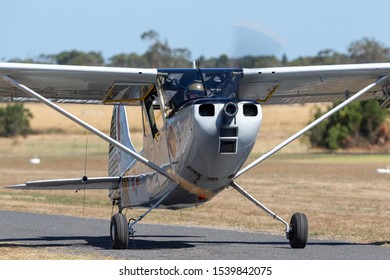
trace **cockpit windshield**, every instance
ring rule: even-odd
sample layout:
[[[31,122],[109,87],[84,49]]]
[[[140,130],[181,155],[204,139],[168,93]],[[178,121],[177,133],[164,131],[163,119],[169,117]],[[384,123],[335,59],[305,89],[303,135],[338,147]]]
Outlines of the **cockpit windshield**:
[[[215,98],[219,99],[232,98],[236,98],[237,96],[239,86],[239,82],[242,76],[242,69],[159,69],[159,73],[165,73],[164,80],[162,86],[162,92],[166,110],[172,110],[176,111],[190,103],[189,101],[201,98]]]

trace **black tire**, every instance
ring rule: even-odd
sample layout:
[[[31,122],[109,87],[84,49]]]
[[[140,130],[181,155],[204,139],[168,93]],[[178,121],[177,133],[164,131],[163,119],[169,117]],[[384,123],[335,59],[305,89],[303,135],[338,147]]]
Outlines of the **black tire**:
[[[129,234],[128,231],[128,223],[125,215],[124,215],[120,213],[113,215],[111,219],[110,229],[110,233],[112,248],[115,249],[127,249],[128,247]]]
[[[291,219],[290,223],[290,227],[291,231],[290,232],[289,241],[291,248],[298,248],[300,249],[305,248],[308,238],[308,221],[306,215],[302,213],[294,213]]]

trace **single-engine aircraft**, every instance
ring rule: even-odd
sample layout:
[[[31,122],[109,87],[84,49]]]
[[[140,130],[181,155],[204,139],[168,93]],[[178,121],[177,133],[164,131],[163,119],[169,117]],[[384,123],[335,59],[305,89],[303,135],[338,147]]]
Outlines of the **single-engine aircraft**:
[[[377,99],[383,108],[387,108],[390,102],[389,87],[390,63],[291,67],[206,69],[198,67],[197,62],[189,69],[172,69],[162,68],[154,69],[72,66],[8,63],[0,63],[0,102],[25,102],[40,101],[109,143],[109,156],[108,176],[104,177],[33,181],[10,187],[20,189],[107,189],[113,204],[119,211],[111,217],[110,232],[113,249],[127,249],[129,236],[134,234],[134,225],[155,208],[179,209],[203,204],[228,187],[233,188],[273,218],[284,224],[286,236],[292,248],[305,248],[308,238],[308,221],[304,213],[294,213],[289,223],[277,215],[239,186],[236,179],[272,155],[316,125],[356,99]],[[343,101],[340,104],[248,165],[243,167],[254,145],[262,123],[262,105]],[[63,109],[57,103],[108,104],[113,106],[111,127],[109,136]],[[137,105],[142,107],[144,149],[139,153],[132,144],[125,105]],[[146,212],[136,219],[127,220],[122,211],[127,208],[145,208]]]

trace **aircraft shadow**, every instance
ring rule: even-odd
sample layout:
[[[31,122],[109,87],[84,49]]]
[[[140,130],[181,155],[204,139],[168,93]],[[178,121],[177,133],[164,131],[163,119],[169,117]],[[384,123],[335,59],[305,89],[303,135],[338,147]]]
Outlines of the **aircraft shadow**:
[[[142,250],[180,249],[191,248],[203,245],[217,246],[220,245],[232,245],[255,246],[271,246],[282,249],[291,249],[287,241],[283,242],[273,241],[269,242],[259,241],[238,241],[226,240],[228,241],[205,240],[204,236],[163,235],[162,235],[141,235],[129,239],[129,249]],[[5,247],[24,247],[28,248],[51,247],[71,247],[88,245],[93,247],[107,250],[111,250],[110,236],[50,236],[50,237],[43,236],[39,237],[29,238],[16,238],[0,239],[0,248]],[[380,246],[389,241],[368,244],[331,241],[309,241],[308,246],[358,246],[371,245]]]
[[[388,241],[379,241],[370,243],[370,245],[379,246],[390,245],[390,240],[386,240]]]
[[[83,245],[89,245],[94,247],[98,247],[104,249],[111,249],[111,244],[109,236],[49,236],[51,237],[43,236],[40,237],[28,238],[18,238],[0,239],[0,247],[27,247],[31,248],[48,247],[71,247]]]

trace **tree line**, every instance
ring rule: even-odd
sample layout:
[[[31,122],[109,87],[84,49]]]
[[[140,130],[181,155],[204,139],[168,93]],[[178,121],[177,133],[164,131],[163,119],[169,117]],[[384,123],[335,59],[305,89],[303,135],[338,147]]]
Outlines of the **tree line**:
[[[172,48],[166,39],[162,40],[156,31],[151,30],[141,34],[140,39],[150,44],[144,54],[138,54],[134,52],[117,54],[105,60],[101,52],[92,51],[86,52],[76,50],[64,51],[57,54],[42,54],[36,58],[22,59],[15,58],[10,61],[14,62],[47,63],[53,64],[72,65],[106,66],[123,67],[136,67],[147,68],[151,67],[170,68],[184,68],[192,66],[192,58],[191,51],[187,48]],[[218,57],[205,58],[204,55],[194,59],[200,63],[201,67],[249,67],[295,66],[314,65],[358,63],[381,62],[386,62],[390,61],[390,49],[374,39],[365,37],[361,39],[353,42],[348,46],[346,53],[341,53],[329,48],[321,50],[314,56],[303,56],[289,61],[285,54],[280,59],[275,56],[245,56],[237,58],[230,58],[227,54],[222,54]]]

